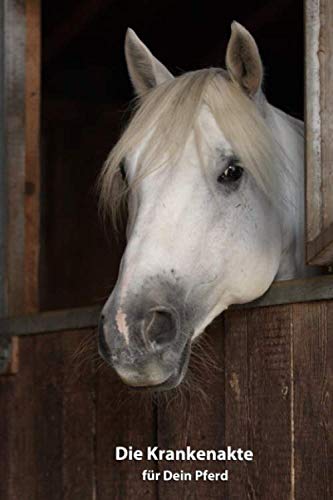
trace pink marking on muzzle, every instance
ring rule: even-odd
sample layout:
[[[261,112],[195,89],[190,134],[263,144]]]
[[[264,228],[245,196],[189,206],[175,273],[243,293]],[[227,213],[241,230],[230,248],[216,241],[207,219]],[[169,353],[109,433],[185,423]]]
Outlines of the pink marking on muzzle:
[[[119,333],[123,334],[127,345],[129,344],[129,331],[126,319],[126,315],[127,314],[122,311],[122,307],[120,306],[116,315],[116,322]]]

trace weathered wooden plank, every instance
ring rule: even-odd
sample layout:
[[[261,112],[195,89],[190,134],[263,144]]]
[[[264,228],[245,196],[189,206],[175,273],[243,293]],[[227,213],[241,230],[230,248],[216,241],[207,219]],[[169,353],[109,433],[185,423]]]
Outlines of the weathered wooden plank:
[[[102,306],[94,306],[90,307],[69,309],[58,311],[51,311],[14,318],[4,318],[0,319],[0,334],[9,336],[16,335],[16,336],[37,334],[57,332],[57,331],[85,329],[97,326],[100,312]]]
[[[11,413],[13,389],[14,382],[12,378],[8,379],[8,377],[2,377],[0,380],[0,401],[1,407],[0,430],[0,440],[1,444],[0,449],[0,498],[6,500],[10,498],[10,461],[11,437],[10,431],[11,419]]]
[[[313,240],[308,242],[307,247],[308,263],[316,265],[326,265],[333,262],[333,223],[325,229]]]
[[[306,105],[305,111],[306,129],[306,208],[307,230],[307,241],[310,241],[317,237],[321,226],[321,222],[322,200],[320,194],[321,182],[321,131],[320,108],[320,66],[318,57],[319,47],[320,25],[320,0],[306,0],[305,5],[305,24],[306,76],[305,85],[306,97],[305,101]]]
[[[63,500],[90,500],[94,498],[95,486],[95,458],[94,453],[95,431],[95,364],[97,352],[96,335],[94,331],[82,332],[64,332],[61,337],[64,364],[63,377],[62,447],[62,462]]]
[[[21,360],[20,369],[16,376],[4,376],[0,378],[0,405],[1,409],[0,428],[0,500],[40,500],[49,499],[92,500],[94,489],[94,387],[93,351],[84,351],[75,361],[73,354],[80,346],[82,337],[86,332],[66,332],[59,335],[50,334],[47,340],[41,336],[22,338],[21,343]]]
[[[190,366],[187,391],[183,385],[178,394],[168,394],[166,400],[162,396],[158,401],[158,423],[157,427],[158,437],[158,445],[163,449],[185,449],[188,444],[194,449],[221,449],[225,447],[224,424],[224,379],[223,372],[224,348],[223,325],[221,317],[206,333],[207,339],[202,345],[194,346]],[[166,500],[175,498],[182,499],[215,499],[226,498],[226,483],[221,481],[211,481],[194,480],[187,482],[178,481],[158,482],[158,497]],[[194,474],[196,469],[201,470],[207,469],[211,472],[223,472],[226,468],[226,464],[222,462],[213,462],[202,461],[198,462],[159,462],[159,471],[170,470],[177,472],[183,470]]]
[[[333,69],[333,4],[331,0],[320,0],[320,29],[319,52],[318,54],[320,66],[320,83],[321,87],[320,92],[321,128],[322,168],[322,177],[323,181],[322,186],[323,206],[322,225],[324,230],[333,224],[333,147],[332,143],[333,129],[333,100],[332,91]],[[332,249],[331,258],[328,262],[333,263],[333,247]]]
[[[34,424],[34,374],[35,366],[34,352],[35,338],[25,338],[21,344],[21,368],[17,375],[0,377],[0,406],[1,410],[0,427],[0,499],[5,500],[28,500],[35,498],[36,488],[36,476],[35,472],[36,458],[34,443],[34,434],[36,430]]]
[[[24,274],[24,185],[25,163],[25,138],[24,134],[25,128],[25,38],[26,34],[25,17],[25,0],[18,0],[12,1],[6,0],[3,5],[4,13],[4,44],[5,56],[4,79],[4,120],[5,160],[2,166],[5,173],[5,188],[6,218],[4,230],[6,237],[6,249],[5,253],[6,264],[4,280],[4,287],[6,292],[4,309],[9,314],[22,313],[24,309],[24,287],[22,281]]]
[[[291,428],[291,317],[290,306],[276,307],[227,314],[226,353],[226,442],[232,441],[233,446],[243,446],[253,451],[255,460],[244,467],[235,464],[232,478],[229,484],[229,498],[266,498],[277,499],[292,497]]]
[[[248,389],[248,360],[247,337],[247,311],[232,311],[225,313],[225,435],[226,443],[234,448],[251,449],[252,443],[249,442],[248,416],[249,412]],[[230,472],[228,486],[228,498],[240,500],[248,498],[247,493],[248,489],[251,488],[251,478],[248,472],[248,467],[252,467],[250,463],[231,463],[227,465]]]
[[[7,181],[5,167],[4,169],[6,154],[5,125],[5,85],[4,78],[0,78],[0,166],[1,164],[0,173],[0,282],[3,283],[6,277],[6,237],[7,215]],[[2,316],[9,313],[6,310],[6,304],[7,300],[5,286],[0,286],[0,315]],[[4,36],[0,36],[0,70],[2,76],[5,70],[5,43]],[[5,25],[5,13],[4,2],[0,2],[0,25],[1,33],[4,33]]]
[[[97,370],[96,393],[96,460],[95,464],[96,476],[96,499],[101,500],[121,500],[126,499],[151,500],[156,499],[156,486],[154,482],[143,481],[141,477],[143,469],[155,469],[155,463],[145,461],[115,461],[115,446],[133,446],[144,451],[148,446],[152,446],[156,441],[155,429],[154,408],[152,399],[149,395],[141,398],[137,392],[126,388],[111,369],[104,364]]]
[[[39,109],[40,51],[39,43],[40,27],[39,23],[40,7],[38,0],[20,0],[6,1],[1,4],[1,25],[2,31],[1,56],[1,72],[3,76],[1,84],[1,111],[2,115],[1,140],[1,172],[0,269],[1,292],[0,303],[0,311],[2,315],[15,314],[37,310],[38,298],[39,201]],[[35,192],[30,192],[33,180]]]
[[[161,498],[243,498],[332,498],[332,475],[330,471],[333,442],[331,412],[332,386],[333,302],[329,303],[304,304],[249,311],[231,311],[226,314],[225,355],[223,349],[222,327],[217,323],[212,333],[213,348],[219,361],[225,359],[225,404],[223,399],[224,385],[219,374],[198,370],[203,382],[198,381],[199,387],[207,391],[207,400],[191,386],[190,399],[159,401],[157,437],[152,400],[140,401],[138,393],[128,393],[109,368],[98,372],[97,389],[95,398],[91,362],[93,350],[82,350],[81,360],[87,359],[88,364],[75,364],[72,354],[85,332],[71,332],[21,339],[21,366],[18,375],[0,378],[0,404],[3,412],[0,421],[0,461],[0,493],[4,500],[58,498],[87,499],[96,494],[98,498],[156,498],[157,492]],[[229,480],[227,485],[219,483],[150,483],[140,481],[143,468],[155,468],[157,464],[114,462],[114,445],[121,444],[142,448],[155,443],[163,447],[182,448],[188,444],[195,448],[222,448],[227,444],[236,447],[249,448],[254,451],[255,462],[246,464],[228,464]],[[164,464],[160,468],[192,470],[199,464]],[[206,464],[200,461],[200,467],[221,471],[222,464]],[[94,444],[95,434],[97,458],[94,478]],[[291,334],[293,330],[293,357],[291,357]],[[97,405],[96,421],[94,417],[94,397]],[[292,358],[294,369],[294,385],[291,376]],[[294,414],[294,433],[290,424]]]
[[[0,295],[0,311],[2,315],[15,314],[37,310],[38,300],[39,198],[39,136],[38,132],[39,114],[39,106],[32,103],[39,103],[40,89],[38,83],[40,79],[39,37],[40,33],[39,17],[40,7],[38,0],[21,0],[7,1],[1,3],[1,73],[3,77],[1,81],[1,143],[0,147],[1,175],[0,182],[1,186],[0,253],[0,281],[2,285]],[[18,352],[18,341],[14,341],[12,351]],[[31,180],[34,180],[35,193],[31,194]],[[13,362],[9,361],[7,371],[12,368]]]
[[[293,305],[294,334],[293,351],[294,381],[294,403],[293,407],[294,421],[295,498],[301,500],[319,498],[325,500],[333,497],[333,466],[332,462],[333,452],[332,406],[333,378],[332,360],[333,356],[333,302],[327,303]]]
[[[330,265],[333,261],[333,240],[332,231],[333,219],[333,173],[332,169],[333,155],[333,147],[331,139],[333,131],[333,101],[331,89],[331,85],[333,74],[333,3],[329,0],[307,0],[306,5],[306,112],[306,128],[307,132],[306,151],[307,217],[307,259],[309,264],[318,265]]]
[[[101,309],[100,305],[88,307],[69,309],[32,314],[10,318],[0,318],[0,335],[17,336],[47,333],[65,330],[82,329],[96,327]],[[326,300],[333,299],[333,275],[323,276],[301,280],[297,280],[283,281],[274,283],[266,294],[262,297],[251,303],[235,306],[230,309],[242,310],[252,308],[303,302]]]
[[[15,385],[11,396],[15,402],[13,406],[13,412],[11,416],[11,428],[12,440],[10,450],[11,474],[10,472],[11,484],[11,491],[8,499],[18,500],[22,499],[27,500],[35,497],[36,489],[36,470],[34,434],[39,431],[35,427],[35,400],[32,396],[35,385],[35,339],[25,339],[24,344],[20,345],[20,359],[25,368],[15,375]]]
[[[25,293],[24,302],[26,312],[39,310],[39,262],[40,240],[40,148],[41,76],[41,0],[26,0],[26,34],[25,109],[25,196],[24,215],[25,219],[24,248],[25,257],[24,288]]]
[[[92,365],[87,358],[86,363],[81,366],[82,374],[76,368],[74,358],[74,353],[79,345],[85,332],[66,331],[59,335],[51,334],[46,338],[41,336],[36,338],[35,357],[35,379],[34,396],[35,406],[34,435],[36,467],[35,479],[36,483],[36,494],[32,498],[39,500],[47,498],[54,500],[59,499],[87,500],[93,498],[94,484],[94,462],[93,458],[94,442],[94,411],[93,374]],[[89,351],[86,355],[93,356]]]
[[[288,498],[292,495],[291,458],[291,400],[292,394],[291,379],[291,344],[292,322],[290,306],[278,307],[248,312],[248,324],[249,418],[251,425],[250,438],[256,456],[257,470],[251,470],[252,476],[252,483],[258,492],[258,497],[274,499]]]
[[[50,334],[45,340],[40,338],[36,340],[35,359],[35,428],[38,432],[34,434],[36,461],[36,475],[37,487],[35,496],[36,500],[43,500],[47,498],[58,500],[62,500],[62,462],[63,450],[62,437],[63,391],[63,377],[64,363],[62,352],[61,337]]]

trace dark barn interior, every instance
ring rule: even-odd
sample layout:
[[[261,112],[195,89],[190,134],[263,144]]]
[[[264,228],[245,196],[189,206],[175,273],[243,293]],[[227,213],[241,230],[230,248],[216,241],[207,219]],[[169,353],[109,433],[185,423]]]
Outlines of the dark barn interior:
[[[123,47],[126,27],[132,27],[158,58],[176,75],[186,71],[209,66],[224,65],[224,57],[232,20],[236,19],[249,29],[257,41],[265,65],[265,91],[270,102],[297,117],[303,117],[303,2],[299,0],[268,0],[222,2],[218,0],[192,0],[155,2],[148,0],[137,2],[126,0],[60,0],[42,3],[42,54],[43,62],[42,85],[42,236],[40,283],[40,300],[42,310],[86,305],[100,302],[107,296],[116,277],[122,243],[116,243],[111,236],[107,238],[97,215],[96,179],[106,155],[119,135],[125,112],[133,95],[125,64]],[[110,235],[112,228],[106,228]]]

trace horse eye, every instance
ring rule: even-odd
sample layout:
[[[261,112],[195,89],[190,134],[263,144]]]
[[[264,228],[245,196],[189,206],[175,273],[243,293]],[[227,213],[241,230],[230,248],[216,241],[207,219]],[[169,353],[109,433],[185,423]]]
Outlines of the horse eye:
[[[126,179],[126,172],[125,168],[124,163],[121,163],[119,168],[123,181],[127,180]]]
[[[243,172],[243,168],[236,164],[232,163],[231,163],[218,178],[217,181],[220,183],[232,183],[238,181],[242,176]]]

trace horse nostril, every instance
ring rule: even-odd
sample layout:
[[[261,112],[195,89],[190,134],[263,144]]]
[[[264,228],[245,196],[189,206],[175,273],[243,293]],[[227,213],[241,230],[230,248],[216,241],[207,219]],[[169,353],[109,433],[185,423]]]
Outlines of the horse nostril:
[[[177,331],[177,325],[173,315],[169,311],[165,309],[155,309],[150,311],[149,311],[144,320],[143,329],[143,333],[146,340],[152,343],[155,342],[158,344],[165,344],[169,343],[176,337]]]

